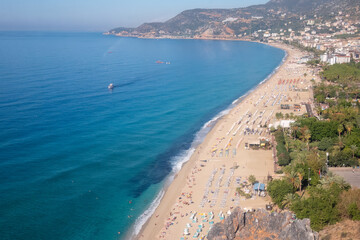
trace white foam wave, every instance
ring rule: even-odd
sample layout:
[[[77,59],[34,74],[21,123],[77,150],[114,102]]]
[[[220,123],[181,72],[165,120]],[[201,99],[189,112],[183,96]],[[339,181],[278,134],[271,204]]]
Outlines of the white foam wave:
[[[165,193],[165,191],[166,190],[162,189],[150,205],[144,212],[144,213],[139,216],[135,222],[135,223],[133,226],[133,230],[130,237],[132,239],[141,231],[142,227],[146,222],[152,215],[155,211],[156,209],[159,205]]]
[[[193,141],[190,148],[186,150],[181,151],[177,156],[172,157],[171,161],[173,164],[172,172],[171,173],[164,182],[164,186],[150,205],[136,220],[132,228],[131,235],[128,237],[132,239],[138,235],[141,230],[143,226],[153,214],[160,203],[165,193],[165,189],[169,186],[174,179],[175,175],[180,171],[184,163],[185,163],[190,159],[194,152],[197,146],[203,141],[207,134],[221,117],[227,114],[232,108],[231,106],[226,109],[217,114],[217,115],[203,125],[201,129],[196,133]]]
[[[169,182],[171,182],[173,180],[174,176],[174,174],[177,174],[181,169],[183,164],[188,161],[194,152],[195,150],[195,148],[191,148],[189,149],[184,151],[180,154],[174,157],[173,158],[173,169],[172,171],[173,173],[168,181]]]

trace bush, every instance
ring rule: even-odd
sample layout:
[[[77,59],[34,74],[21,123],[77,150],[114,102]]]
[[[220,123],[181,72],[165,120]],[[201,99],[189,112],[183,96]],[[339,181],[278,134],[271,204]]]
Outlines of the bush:
[[[282,152],[281,151],[279,155],[278,153],[278,164],[281,166],[285,166],[289,164],[290,163],[290,159],[289,154],[285,151]]]
[[[319,176],[318,172],[314,172],[312,169],[311,174],[311,179],[310,184],[311,186],[315,186],[319,184],[320,180],[320,176]]]
[[[355,220],[360,220],[360,209],[359,211],[360,203],[360,189],[350,189],[350,190],[342,192],[340,196],[340,199],[337,208],[340,214],[343,218],[349,218]]]
[[[281,166],[285,166],[289,164],[290,162],[290,158],[289,153],[286,148],[285,144],[285,140],[284,133],[283,134],[282,130],[277,130],[274,135],[277,143],[276,150],[277,150],[278,164]]]
[[[311,221],[311,227],[316,231],[321,230],[325,225],[329,224],[333,224],[337,222],[340,218],[339,212],[336,207],[341,189],[337,184],[333,184],[329,189],[318,187],[311,187],[311,190],[309,191],[310,197],[304,200],[300,200],[293,203],[290,209],[295,212],[298,218],[302,219],[305,218],[309,218]]]
[[[356,204],[357,203],[351,203],[348,208],[348,213],[349,215],[352,220],[360,220],[360,211]]]
[[[242,189],[238,187],[236,190],[240,196],[242,196],[246,198],[246,199],[250,199],[251,198],[251,194],[247,194],[242,190],[240,190]]]
[[[325,95],[321,93],[320,94],[316,94],[314,97],[318,103],[324,103],[326,99]]]
[[[267,190],[269,194],[272,199],[272,201],[276,204],[281,208],[283,208],[283,204],[282,203],[286,194],[295,192],[293,187],[291,183],[286,180],[279,180],[277,179],[270,182],[267,187]]]

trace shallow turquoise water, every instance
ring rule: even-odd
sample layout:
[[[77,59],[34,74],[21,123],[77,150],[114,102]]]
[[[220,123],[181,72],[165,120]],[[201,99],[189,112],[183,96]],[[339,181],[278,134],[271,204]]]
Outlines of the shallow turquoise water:
[[[114,37],[91,33],[0,32],[0,231],[1,239],[122,239],[135,221],[149,206],[161,189],[165,178],[170,174],[177,162],[181,162],[199,130],[203,125],[268,76],[279,64],[284,56],[284,51],[260,44],[245,42],[190,40],[152,40]],[[109,82],[117,86],[112,92],[107,89]],[[157,59],[172,64],[156,64]]]

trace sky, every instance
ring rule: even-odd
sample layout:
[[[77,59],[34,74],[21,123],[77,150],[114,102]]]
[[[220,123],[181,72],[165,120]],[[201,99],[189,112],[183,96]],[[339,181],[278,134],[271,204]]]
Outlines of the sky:
[[[0,0],[0,31],[18,31],[20,30],[31,31],[98,31],[103,32],[116,27],[136,27],[145,22],[165,21],[173,17],[182,11],[195,8],[229,8],[244,7],[252,5],[265,3],[269,0]]]

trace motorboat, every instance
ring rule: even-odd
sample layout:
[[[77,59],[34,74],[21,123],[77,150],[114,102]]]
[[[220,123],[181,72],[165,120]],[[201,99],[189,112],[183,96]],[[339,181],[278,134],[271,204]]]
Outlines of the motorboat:
[[[114,87],[113,83],[111,83],[108,85],[108,89],[113,89],[115,86]]]

